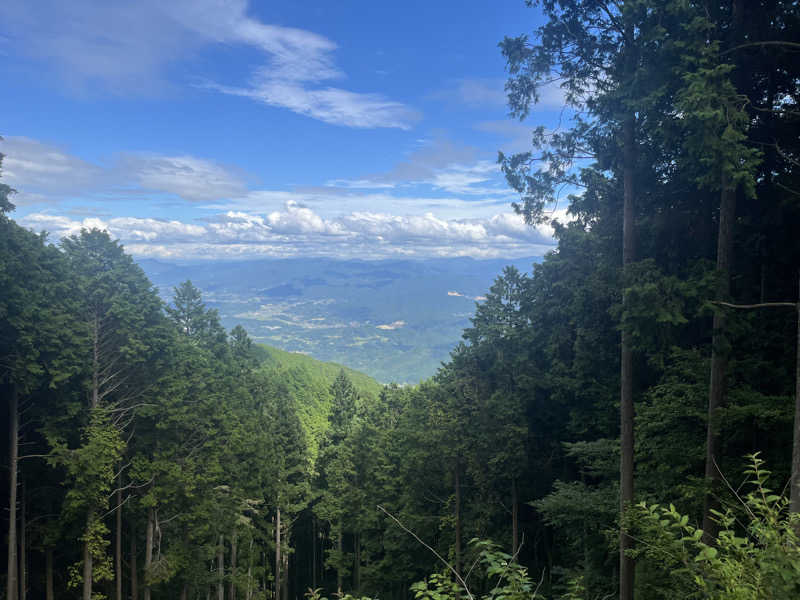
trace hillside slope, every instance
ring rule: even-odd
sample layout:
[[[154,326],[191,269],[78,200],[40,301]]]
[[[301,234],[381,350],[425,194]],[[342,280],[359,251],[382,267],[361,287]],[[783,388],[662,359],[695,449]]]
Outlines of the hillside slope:
[[[315,455],[318,444],[327,427],[327,419],[331,401],[330,388],[339,372],[343,369],[359,393],[362,403],[377,399],[383,386],[371,377],[362,373],[334,363],[320,361],[303,354],[289,352],[262,344],[256,344],[253,349],[260,364],[260,369],[277,376],[286,384],[295,399],[299,416],[305,431],[308,436],[313,455]]]

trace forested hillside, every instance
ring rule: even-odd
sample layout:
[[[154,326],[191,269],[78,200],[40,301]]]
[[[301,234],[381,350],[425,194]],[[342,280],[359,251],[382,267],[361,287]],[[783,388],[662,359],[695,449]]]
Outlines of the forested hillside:
[[[509,69],[509,104],[515,117],[529,116],[544,84],[555,78],[566,93],[568,130],[534,129],[532,152],[499,158],[509,184],[521,194],[518,209],[531,224],[548,220],[558,194],[570,193],[567,219],[553,223],[558,246],[527,274],[510,266],[499,275],[445,366],[419,386],[379,386],[360,374],[253,344],[242,327],[227,332],[188,280],[166,305],[131,257],[103,231],[87,230],[54,244],[14,223],[11,189],[0,186],[0,370],[9,444],[2,458],[8,469],[6,598],[143,598],[292,599],[348,594],[388,599],[475,600],[640,598],[787,599],[800,597],[800,50],[800,10],[794,1],[547,1],[540,3],[547,20],[531,37],[508,38],[500,44]]]

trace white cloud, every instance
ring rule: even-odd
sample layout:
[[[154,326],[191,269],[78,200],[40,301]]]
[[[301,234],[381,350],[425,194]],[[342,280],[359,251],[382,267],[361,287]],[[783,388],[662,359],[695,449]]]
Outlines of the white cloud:
[[[412,123],[419,119],[418,114],[401,103],[389,100],[377,94],[356,93],[336,88],[310,89],[290,81],[256,78],[251,87],[243,88],[216,85],[210,86],[224,93],[247,97],[271,106],[287,108],[295,112],[330,124],[347,126],[357,128],[391,128],[410,129]]]
[[[154,154],[126,154],[113,161],[110,166],[94,164],[73,155],[59,147],[28,138],[9,136],[0,141],[0,149],[5,155],[3,163],[3,179],[19,191],[14,201],[20,205],[58,201],[66,197],[102,192],[119,191],[123,189],[173,194],[189,201],[208,201],[243,195],[247,189],[238,173],[211,161],[187,155],[169,156]]]
[[[33,194],[40,192],[70,192],[93,188],[103,176],[104,170],[98,166],[71,155],[66,151],[56,146],[45,144],[39,141],[25,137],[9,137],[0,140],[0,150],[5,156],[3,163],[3,178],[10,185],[23,192]]]
[[[462,218],[466,215],[479,217],[490,216],[507,207],[517,196],[508,190],[504,196],[482,196],[464,195],[437,196],[430,194],[398,195],[384,191],[368,191],[327,187],[304,187],[292,191],[282,190],[252,190],[243,196],[222,202],[213,202],[199,206],[207,210],[226,211],[230,210],[261,214],[283,209],[288,201],[312,208],[316,213],[328,219],[343,213],[374,212],[386,209],[400,214],[421,214],[433,212],[443,218],[452,219]]]
[[[401,328],[406,325],[406,321],[399,320],[388,324],[377,325],[376,328],[382,330],[395,330]]]
[[[344,77],[332,58],[337,44],[322,36],[302,29],[265,24],[248,15],[248,2],[244,0],[139,0],[135,2],[76,0],[65,2],[58,0],[4,0],[0,5],[0,19],[13,43],[9,45],[48,65],[74,89],[83,93],[96,90],[98,84],[115,93],[149,93],[167,87],[170,67],[189,58],[203,47],[214,44],[239,45],[259,50],[264,63],[254,71],[246,84],[205,83],[204,87],[249,98],[333,124],[362,128],[383,127],[408,129],[419,115],[403,104],[373,93],[360,93],[321,84]]]
[[[230,170],[210,161],[191,156],[163,156],[151,154],[152,155],[127,155],[122,158],[120,167],[123,172],[133,177],[141,188],[174,194],[187,200],[198,201],[207,201],[240,195],[245,192],[245,186],[241,179]]]
[[[431,140],[421,140],[422,145],[388,171],[351,180],[339,179],[326,182],[329,187],[342,187],[350,189],[382,189],[424,185],[453,194],[490,196],[497,195],[508,196],[509,190],[500,177],[500,169],[495,162],[477,158],[477,150],[469,146],[456,144],[440,135]]]
[[[267,221],[274,232],[288,234],[317,234],[340,235],[345,233],[339,224],[325,221],[310,209],[302,206],[293,201],[288,201],[284,212],[276,211],[269,214]]]
[[[224,258],[314,256],[377,258],[395,256],[431,257],[440,256],[506,257],[539,254],[552,247],[553,241],[544,231],[527,227],[517,215],[501,214],[485,219],[443,219],[430,213],[416,216],[402,216],[383,213],[352,213],[324,219],[311,209],[289,202],[282,210],[263,215],[231,211],[218,214],[205,222],[186,223],[174,220],[126,217],[76,219],[42,212],[27,215],[20,220],[22,224],[37,230],[48,230],[57,238],[78,233],[81,228],[101,228],[122,241],[128,250],[140,256],[158,256],[166,258]]]

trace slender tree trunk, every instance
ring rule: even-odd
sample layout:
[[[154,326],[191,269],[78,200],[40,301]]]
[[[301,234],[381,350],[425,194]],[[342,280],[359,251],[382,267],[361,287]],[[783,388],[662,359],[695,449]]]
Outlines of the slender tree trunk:
[[[97,408],[99,401],[99,365],[100,361],[99,350],[99,316],[95,314],[92,333],[93,355],[92,383],[91,406],[92,409]]]
[[[790,511],[793,513],[800,513],[800,276],[798,282],[798,298],[796,307],[797,315],[796,365],[795,378],[795,401],[794,424],[792,456],[791,486],[790,493]]]
[[[9,438],[9,515],[8,550],[6,600],[17,600],[17,541],[16,520],[18,473],[18,439],[19,425],[18,402],[18,391],[15,383],[11,383],[11,390],[9,402],[9,428],[8,432]]]
[[[713,318],[711,367],[709,391],[705,465],[706,484],[710,486],[705,497],[703,519],[704,542],[712,543],[718,534],[718,527],[711,512],[717,505],[716,496],[719,490],[721,478],[717,463],[719,448],[719,410],[725,405],[728,356],[725,335],[727,320],[724,311],[717,311]],[[730,289],[730,271],[733,247],[733,238],[736,207],[736,193],[727,180],[724,180],[721,196],[718,228],[716,270],[718,281],[716,293],[717,300],[725,301],[729,299]]]
[[[89,537],[94,516],[94,510],[90,507],[87,514],[86,530],[85,534],[88,539],[84,542],[83,561],[83,591],[82,596],[83,600],[91,600],[93,579],[93,559],[90,548]],[[92,383],[90,405],[91,410],[97,409],[99,402],[99,317],[95,314],[92,332],[92,348],[93,352],[92,359]]]
[[[343,527],[340,521],[339,527],[337,543],[338,556],[337,567],[337,590],[340,597],[342,593],[343,583],[343,576],[341,566],[343,555]]]
[[[281,557],[281,520],[280,509],[279,506],[276,510],[275,541],[275,593],[274,598],[276,600],[280,597],[281,583],[281,568],[282,564]]]
[[[183,583],[181,590],[180,600],[188,600],[188,585],[187,583]]]
[[[317,589],[317,524],[316,516],[312,515],[312,586],[312,590]]]
[[[148,510],[146,533],[145,561],[144,568],[144,600],[151,600],[151,588],[149,580],[149,576],[152,563],[154,528],[154,510],[151,506]]]
[[[19,596],[20,600],[26,600],[27,594],[27,566],[26,559],[27,555],[26,540],[26,529],[27,525],[26,518],[26,503],[25,484],[24,481],[21,485],[20,518],[19,543],[19,573],[20,587]]]
[[[361,536],[359,532],[354,535],[354,589],[358,596],[361,588],[361,574],[360,570],[361,564]]]
[[[252,537],[251,538],[249,547],[248,558],[247,583],[247,587],[246,600],[251,600],[253,587],[252,584],[252,571],[253,555],[252,557],[253,543],[254,543]]]
[[[26,600],[27,594],[27,567],[26,556],[27,558],[26,535],[27,524],[26,515],[26,490],[25,481],[20,484],[21,495],[20,493],[20,519],[18,535],[19,539],[18,564],[19,570],[19,600]]]
[[[122,591],[122,581],[123,577],[122,564],[122,491],[118,489],[116,496],[117,505],[116,514],[115,558],[115,568],[116,600],[123,600]]]
[[[281,594],[280,598],[283,600],[288,600],[289,584],[289,553],[287,547],[287,552],[282,554],[282,562],[283,560],[282,569],[283,575],[282,579]],[[285,521],[283,538],[285,543],[288,545],[290,539],[289,532],[289,523]]]
[[[91,600],[93,583],[93,559],[90,547],[90,542],[88,539],[84,542],[83,553],[83,583],[82,600]],[[90,509],[87,515],[86,530],[87,537],[91,530],[92,524],[94,517],[93,511]]]
[[[130,545],[130,596],[131,600],[138,600],[138,584],[137,551],[135,521],[131,518],[131,523],[130,536],[131,540]]]
[[[634,502],[634,421],[635,417],[633,393],[633,355],[631,345],[630,333],[623,329],[621,336],[620,357],[620,437],[621,449],[620,472],[620,515],[624,518],[627,508]],[[635,127],[635,115],[628,115],[623,122],[623,286],[627,285],[625,278],[635,257],[634,213]],[[620,600],[633,600],[635,565],[633,559],[626,554],[633,546],[632,540],[622,526],[620,532]],[[631,25],[626,25],[626,43],[628,55],[632,55],[633,29]],[[623,292],[623,309],[627,308],[628,301],[627,294]],[[629,64],[627,70],[631,74],[633,69]]]
[[[218,542],[217,555],[217,569],[218,573],[217,592],[217,600],[224,600],[224,571],[225,573],[224,564],[224,535],[220,534]]]
[[[518,498],[516,478],[512,478],[512,553],[511,551],[512,556],[516,556],[519,547],[518,532]]]
[[[232,535],[231,544],[230,573],[231,577],[229,584],[229,600],[236,600],[236,586],[235,577],[237,566],[237,538],[235,533]]]
[[[460,509],[461,501],[460,470],[460,465],[458,460],[455,467],[454,481],[455,503],[454,511],[455,523],[455,563],[454,567],[456,572],[461,576],[461,513]]]
[[[45,584],[46,600],[54,600],[53,571],[53,547],[48,547],[45,551]]]

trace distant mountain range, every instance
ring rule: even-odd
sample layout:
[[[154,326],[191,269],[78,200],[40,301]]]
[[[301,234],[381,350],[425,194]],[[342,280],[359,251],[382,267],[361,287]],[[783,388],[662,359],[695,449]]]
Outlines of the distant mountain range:
[[[456,344],[480,300],[505,266],[511,264],[528,273],[537,257],[519,259],[481,260],[466,258],[367,261],[323,259],[294,259],[174,264],[150,259],[138,261],[165,300],[170,300],[175,286],[188,278],[202,290],[206,304],[219,310],[223,324],[229,329],[238,324],[244,326],[254,340],[288,351],[306,353],[319,360],[339,363],[367,374],[382,382],[415,383],[434,374]]]

